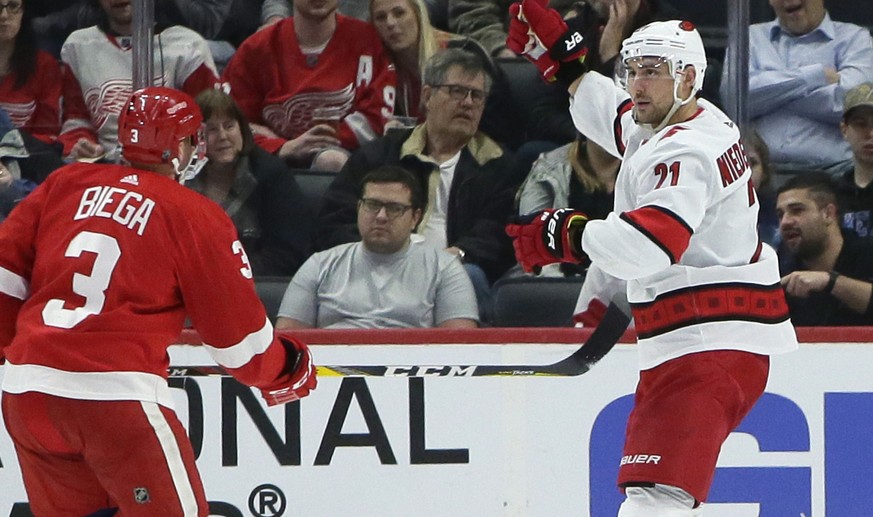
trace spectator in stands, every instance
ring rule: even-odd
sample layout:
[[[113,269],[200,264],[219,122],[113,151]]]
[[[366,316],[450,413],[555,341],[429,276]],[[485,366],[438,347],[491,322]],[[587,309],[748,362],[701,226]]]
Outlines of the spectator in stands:
[[[63,165],[60,155],[52,146],[36,139],[20,129],[15,127],[6,111],[0,107],[0,221],[4,220],[12,210],[19,203],[55,170]]]
[[[615,181],[620,163],[619,159],[609,154],[601,147],[577,133],[576,139],[571,143],[541,155],[534,164],[519,192],[519,214],[523,215],[549,208],[571,207],[584,212],[592,219],[603,219],[612,210]]]
[[[782,242],[780,253],[780,269],[793,323],[798,326],[824,325],[828,326],[873,324],[873,305],[870,300],[873,286],[873,237],[859,237],[852,232],[841,228],[835,188],[830,177],[824,172],[810,172],[790,179],[778,191],[777,204]]]
[[[855,87],[847,93],[845,100],[845,110],[840,125],[840,129],[852,152],[852,168],[837,178],[837,190],[843,219],[842,226],[855,231],[860,236],[865,237],[873,234],[873,83],[867,82]]]
[[[293,0],[294,15],[259,31],[243,43],[223,73],[231,88],[231,93],[253,125],[257,143],[296,167],[338,171],[347,159],[349,151],[381,134],[385,119],[392,114],[396,77],[376,32],[368,23],[336,14],[337,0]],[[316,109],[331,111],[330,121],[316,119]]]
[[[254,145],[252,133],[247,121],[238,106],[229,95],[220,90],[204,90],[196,99],[205,120],[206,155],[209,160],[200,174],[187,181],[186,185],[220,204],[233,221],[250,262],[254,276],[291,276],[311,254],[312,205],[305,197],[291,172],[281,160]]]
[[[0,106],[0,222],[4,219],[18,203],[31,192],[55,170],[63,165],[60,155],[55,146],[38,140],[23,130],[15,127],[7,111]]]
[[[749,30],[749,114],[758,131],[769,147],[776,171],[796,171],[819,169],[840,172],[848,166],[851,155],[848,145],[840,135],[839,123],[843,110],[843,97],[845,92],[863,82],[873,80],[873,39],[866,28],[851,24],[832,21],[825,8],[823,0],[769,0],[778,18],[774,21],[752,25]],[[725,87],[730,82],[725,79],[722,83],[722,97],[726,94]],[[729,76],[732,72],[727,65],[723,73]]]
[[[515,54],[506,47],[507,31],[509,12],[510,0],[448,0],[448,18],[449,30],[454,33],[471,38],[477,41],[494,57],[516,58]],[[548,3],[550,7],[557,10],[563,14],[571,9],[574,2],[569,0],[555,0]]]
[[[521,158],[524,163],[520,167],[529,169],[530,165],[540,153],[573,140],[574,131],[567,108],[568,103],[566,89],[561,87],[548,87],[540,82],[538,74],[527,74],[528,64],[517,62],[516,55],[506,48],[509,0],[447,0],[448,27],[451,32],[475,41],[480,44],[486,54],[496,60],[499,66],[492,94],[492,103],[505,97],[498,110],[487,109],[481,125],[484,131],[499,142],[515,149],[530,141],[548,140],[557,143],[544,146],[537,145],[532,149],[523,151]],[[557,0],[550,2],[551,7],[567,13],[573,2],[569,0]],[[537,109],[537,117],[527,116]],[[524,100],[520,100],[519,92],[523,92]],[[506,74],[505,81],[500,74]]]
[[[154,0],[154,18],[158,26],[182,25],[195,31],[208,40],[221,39],[226,32],[236,33],[239,29],[250,30],[252,34],[258,28],[258,14],[263,0]],[[98,0],[77,0],[61,2],[48,0],[41,3],[43,7],[34,19],[35,30],[47,47],[59,49],[64,40],[75,30],[90,26],[99,22],[101,18],[101,10]],[[250,21],[249,12],[254,7],[254,22]]]
[[[64,66],[63,89],[63,123],[60,136],[64,154],[70,160],[99,160],[114,162],[119,159],[117,132],[118,114],[132,92],[132,6],[130,2],[115,0],[100,0],[101,18],[97,25],[73,32],[66,40],[61,50],[61,60]],[[154,41],[154,76],[160,85],[184,91],[193,97],[204,89],[213,88],[218,81],[217,72],[206,42],[197,32],[181,26],[156,27]]]
[[[292,15],[291,0],[264,0],[261,10],[262,27],[268,26]],[[355,18],[366,21],[369,16],[368,0],[338,0],[337,12],[342,15]]]
[[[601,147],[577,133],[576,139],[571,143],[542,154],[534,163],[528,176],[518,193],[518,213],[522,215],[550,208],[562,208],[567,207],[582,211],[592,219],[604,219],[613,208],[615,180],[620,163],[619,159],[610,155]],[[583,274],[586,266],[576,264],[562,263],[543,271],[558,270],[565,275]]]
[[[538,155],[574,141],[576,131],[567,109],[568,99],[566,88],[558,84],[545,84],[534,66],[526,61],[514,57],[497,60],[501,68],[509,73],[515,104],[523,123],[526,145],[518,148],[516,154],[520,161],[533,162]],[[585,41],[593,41],[587,64],[609,77],[613,76],[621,43],[632,31],[661,16],[663,2],[652,0],[597,0],[589,2],[568,2],[560,9],[567,20],[575,18],[583,28]],[[454,15],[465,18],[464,9],[484,10],[500,8],[504,19],[503,26],[499,30],[505,41],[509,2],[499,1],[477,2],[462,1],[454,3]],[[489,30],[497,31],[498,27],[491,24]],[[504,55],[501,49],[497,55]],[[667,13],[674,11],[668,7]]]
[[[49,145],[56,141],[60,130],[61,73],[59,64],[56,59],[46,52],[38,49],[36,38],[31,25],[31,17],[27,0],[9,0],[0,9],[0,76],[0,107],[6,111],[15,127]]]
[[[39,184],[54,170],[62,165],[57,137],[60,130],[60,65],[51,55],[39,49],[31,25],[31,5],[23,0],[10,0],[0,6],[0,220],[4,219],[14,206]]]
[[[154,0],[154,19],[157,27],[181,25],[196,31],[206,39],[214,60],[219,67],[224,65],[241,42],[260,27],[260,11],[263,0]],[[42,47],[57,55],[63,43],[72,32],[98,23],[101,17],[101,9],[97,0],[77,0],[72,2],[41,2],[45,4],[57,4],[47,10],[45,6],[34,20],[34,26]]]
[[[635,29],[653,20],[656,12],[660,12],[661,3],[657,0],[592,0],[585,2],[566,0],[551,0],[548,5],[566,17],[583,15],[596,30],[589,34],[592,39],[599,39],[599,43],[590,47],[599,51],[598,63],[607,64],[608,69],[605,75],[612,76],[614,67],[614,61],[620,50],[621,42]],[[472,38],[480,43],[495,57],[516,58],[515,54],[506,47],[509,10],[512,0],[448,0],[448,23],[451,31],[460,35]]]
[[[478,129],[490,84],[490,79],[479,56],[459,49],[448,49],[435,53],[424,67],[422,96],[427,117],[424,123],[412,129],[396,130],[356,151],[327,192],[319,219],[321,225],[317,239],[321,249],[361,239],[354,223],[358,184],[365,173],[378,165],[402,162],[414,173],[428,193],[428,202],[420,232],[429,241],[461,258],[473,282],[483,315],[487,318],[490,308],[490,285],[515,263],[511,243],[502,230],[508,217],[512,216],[514,195],[526,172],[514,166],[511,155]]]
[[[376,29],[397,70],[397,87],[394,114],[423,120],[420,103],[422,67],[438,49],[445,48],[450,35],[442,31],[438,31],[431,26],[426,9],[422,0],[370,0],[370,21]],[[391,125],[386,122],[386,129]]]
[[[4,221],[11,211],[28,194],[36,187],[22,183],[20,180],[15,179],[4,165],[0,162],[0,222]]]
[[[278,312],[277,329],[302,328],[402,328],[429,327],[473,328],[477,326],[477,307],[473,288],[458,258],[413,233],[421,221],[426,201],[424,185],[411,173],[399,166],[380,166],[364,176],[359,192],[357,207],[357,226],[362,241],[340,245],[314,255],[302,266],[289,285]]]
[[[747,161],[752,173],[752,183],[755,189],[759,205],[758,218],[758,230],[760,239],[775,248],[779,245],[779,219],[776,214],[776,197],[772,179],[772,171],[770,161],[769,149],[764,141],[756,131],[752,130],[743,134],[743,146],[747,156]]]

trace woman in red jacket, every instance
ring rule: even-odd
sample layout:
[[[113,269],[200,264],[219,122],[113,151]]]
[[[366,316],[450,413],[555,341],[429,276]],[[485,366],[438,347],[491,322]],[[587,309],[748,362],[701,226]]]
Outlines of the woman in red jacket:
[[[60,127],[61,74],[59,64],[55,58],[46,52],[38,49],[36,37],[31,26],[31,20],[25,0],[8,0],[0,9],[0,107],[7,111],[14,126],[49,144],[56,142]]]

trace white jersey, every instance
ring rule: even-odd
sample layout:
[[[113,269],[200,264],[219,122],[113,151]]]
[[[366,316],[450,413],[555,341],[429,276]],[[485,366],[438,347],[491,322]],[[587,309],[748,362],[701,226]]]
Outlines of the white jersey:
[[[603,76],[594,72],[584,75],[571,102],[571,113],[576,127],[590,139],[623,161],[616,180],[614,210],[605,220],[588,222],[582,237],[582,247],[597,269],[627,282],[627,295],[632,308],[639,344],[641,368],[648,369],[673,358],[701,351],[731,349],[769,355],[792,350],[798,347],[781,286],[776,253],[759,239],[756,230],[758,204],[738,129],[721,111],[705,101],[689,120],[663,128],[656,133],[635,124],[631,113],[632,103],[627,93]],[[592,298],[591,288],[581,294]]]
[[[72,146],[79,138],[95,132],[98,140],[107,152],[117,152],[117,132],[118,116],[134,89],[132,77],[133,62],[131,37],[109,35],[95,25],[72,32],[61,49],[61,59],[66,69],[64,89],[64,112],[60,138],[64,146],[64,155],[68,154]],[[217,71],[207,42],[197,33],[183,26],[170,26],[154,36],[153,84],[183,90],[194,98],[202,90],[213,87],[218,81]]]

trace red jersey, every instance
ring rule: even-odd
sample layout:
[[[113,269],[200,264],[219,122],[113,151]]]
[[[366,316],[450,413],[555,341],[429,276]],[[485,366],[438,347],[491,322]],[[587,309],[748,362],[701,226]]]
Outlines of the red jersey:
[[[254,34],[241,45],[225,69],[222,78],[230,84],[232,95],[250,122],[267,126],[281,138],[256,137],[257,143],[273,154],[287,141],[297,137],[316,124],[311,114],[315,107],[336,107],[343,115],[338,135],[344,148],[351,149],[382,134],[385,119],[393,113],[396,84],[396,74],[386,55],[376,30],[366,22],[338,15],[334,35],[317,57],[307,57],[302,52],[296,36],[293,17],[285,19]]]
[[[284,347],[274,337],[273,330],[255,290],[248,262],[230,219],[218,205],[169,178],[154,173],[116,165],[73,164],[58,170],[20,204],[0,227],[0,358],[4,352],[8,361],[2,390],[13,393],[37,391],[70,398],[96,400],[146,400],[172,407],[166,382],[168,362],[167,348],[178,336],[188,315],[214,359],[245,384],[267,388],[282,378],[287,356]]]
[[[51,143],[57,140],[60,128],[61,70],[60,65],[56,59],[44,51],[37,51],[34,73],[21,87],[16,88],[15,83],[18,78],[17,74],[13,72],[0,79],[0,108],[5,109],[15,127],[26,131],[38,139],[47,143]]]

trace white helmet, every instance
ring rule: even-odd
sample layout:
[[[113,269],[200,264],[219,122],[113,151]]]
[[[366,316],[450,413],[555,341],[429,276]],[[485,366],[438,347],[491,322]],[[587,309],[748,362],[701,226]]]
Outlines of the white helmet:
[[[702,40],[693,23],[686,21],[672,20],[661,22],[652,22],[638,29],[623,42],[621,53],[622,61],[626,62],[630,59],[638,57],[659,57],[670,63],[672,75],[692,64],[697,71],[693,94],[702,88],[707,61]]]
[[[623,42],[621,52],[622,62],[627,66],[629,60],[637,58],[648,57],[658,58],[667,63],[674,80],[673,96],[674,104],[662,121],[652,128],[656,132],[663,128],[680,107],[690,102],[698,91],[702,89],[707,62],[702,40],[693,23],[686,21],[672,20],[661,22],[653,22],[638,29]],[[696,71],[695,81],[691,93],[684,100],[680,96],[681,71],[690,65],[694,66]]]

